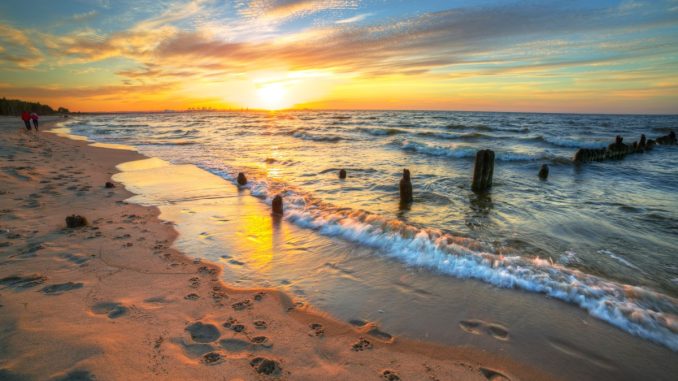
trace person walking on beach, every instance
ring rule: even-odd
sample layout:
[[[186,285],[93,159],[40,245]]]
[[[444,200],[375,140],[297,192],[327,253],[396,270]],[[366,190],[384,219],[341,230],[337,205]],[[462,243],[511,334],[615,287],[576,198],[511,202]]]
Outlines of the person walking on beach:
[[[38,124],[39,116],[37,115],[38,114],[34,112],[30,114],[31,118],[33,122],[33,126],[37,132],[38,130]]]
[[[29,131],[31,130],[31,116],[29,112],[27,111],[23,111],[21,115],[21,117],[25,124],[26,129]]]

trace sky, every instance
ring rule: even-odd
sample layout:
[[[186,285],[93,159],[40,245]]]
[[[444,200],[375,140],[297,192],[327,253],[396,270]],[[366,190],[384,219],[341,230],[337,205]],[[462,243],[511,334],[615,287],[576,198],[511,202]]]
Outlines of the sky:
[[[130,111],[183,110],[191,108],[246,109],[261,108],[455,110],[547,112],[678,114],[678,0],[515,1],[487,0],[432,1],[420,0],[194,0],[3,0],[0,4],[0,96],[41,102],[75,111]]]

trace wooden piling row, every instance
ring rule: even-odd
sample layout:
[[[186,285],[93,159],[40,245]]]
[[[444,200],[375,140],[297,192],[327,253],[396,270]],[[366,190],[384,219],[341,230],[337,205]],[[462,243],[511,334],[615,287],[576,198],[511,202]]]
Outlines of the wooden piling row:
[[[660,137],[655,140],[647,140],[644,134],[640,136],[640,141],[635,141],[631,144],[624,144],[622,136],[617,136],[614,143],[610,144],[607,148],[593,149],[579,149],[575,154],[573,160],[576,163],[581,163],[595,161],[622,159],[628,154],[641,153],[651,150],[656,144],[669,145],[673,145],[677,144],[675,132],[671,131],[669,134]]]
[[[607,148],[593,149],[580,149],[574,154],[574,163],[580,163],[613,159],[622,159],[628,154],[645,152],[651,150],[656,144],[669,145],[678,145],[675,132],[671,132],[654,140],[647,140],[645,135],[641,135],[640,140],[629,145],[624,143],[622,136],[617,136],[614,143],[610,144]],[[492,187],[495,157],[495,153],[490,149],[477,151],[474,163],[472,186],[473,192],[483,192]],[[409,169],[404,169],[402,178],[399,183],[400,199],[401,204],[408,204],[413,202],[413,191]],[[283,198],[277,194],[272,201],[272,213],[279,215],[283,215]],[[547,164],[543,164],[538,174],[542,180],[547,180],[549,173],[549,168]],[[239,173],[237,179],[238,185],[245,185],[248,181],[243,173]],[[343,168],[339,172],[339,179],[346,179],[347,172]]]

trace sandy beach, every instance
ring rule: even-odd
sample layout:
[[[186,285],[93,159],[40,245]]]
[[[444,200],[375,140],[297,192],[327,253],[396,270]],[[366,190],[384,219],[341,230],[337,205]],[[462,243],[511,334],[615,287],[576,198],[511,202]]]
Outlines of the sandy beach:
[[[274,289],[236,289],[222,282],[220,266],[191,259],[170,248],[177,234],[171,225],[158,220],[158,210],[125,202],[132,194],[117,182],[113,188],[103,186],[117,172],[115,165],[146,158],[132,151],[89,146],[87,142],[78,142],[41,131],[39,135],[26,134],[14,118],[1,119],[0,144],[2,154],[0,228],[0,380],[91,380],[206,379],[243,380],[272,378],[296,380],[338,379],[437,380],[541,380],[554,378],[524,365],[474,349],[446,347],[393,337],[372,324],[355,326],[340,322]],[[88,226],[68,229],[64,217],[74,214],[86,216]]]

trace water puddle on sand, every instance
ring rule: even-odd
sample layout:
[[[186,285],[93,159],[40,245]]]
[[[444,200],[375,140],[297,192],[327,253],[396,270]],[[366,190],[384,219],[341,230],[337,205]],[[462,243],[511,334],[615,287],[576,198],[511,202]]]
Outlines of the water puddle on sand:
[[[269,206],[223,179],[192,165],[173,165],[159,159],[149,159],[120,164],[114,179],[136,194],[128,202],[160,207],[161,219],[174,223],[179,235],[173,246],[189,256],[222,264],[226,283],[244,286],[277,287],[345,321],[361,321],[376,324],[379,335],[407,336],[411,338],[479,348],[535,365],[550,373],[568,379],[670,379],[669,375],[678,373],[675,352],[630,335],[594,318],[576,307],[540,295],[498,288],[474,280],[461,280],[397,262],[384,257],[375,249],[318,234],[313,229],[305,229],[270,214]],[[582,353],[594,359],[605,359],[604,366],[598,361],[581,362]],[[562,350],[563,346],[552,343],[568,343],[567,347],[579,350]]]

